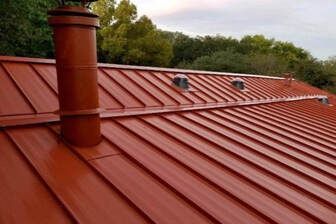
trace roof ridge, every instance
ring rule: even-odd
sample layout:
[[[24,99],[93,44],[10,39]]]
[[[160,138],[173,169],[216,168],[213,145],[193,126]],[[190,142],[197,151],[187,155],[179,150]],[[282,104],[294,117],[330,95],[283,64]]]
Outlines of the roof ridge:
[[[183,106],[171,107],[169,106],[143,110],[145,109],[133,110],[135,109],[130,109],[106,110],[101,113],[101,118],[105,118],[124,117],[146,115],[167,113],[176,112],[182,112],[200,110],[205,110],[222,108],[226,108],[246,106],[263,105],[261,104],[279,103],[297,101],[317,99],[321,97],[325,97],[325,95],[304,95],[306,96],[285,97],[273,99],[269,99],[257,100],[230,102],[216,103],[210,103],[199,105]],[[0,128],[20,126],[33,125],[38,124],[58,122],[59,121],[59,117],[57,113],[44,113],[46,114],[30,115],[24,115],[10,116],[0,117],[4,120],[0,120]]]

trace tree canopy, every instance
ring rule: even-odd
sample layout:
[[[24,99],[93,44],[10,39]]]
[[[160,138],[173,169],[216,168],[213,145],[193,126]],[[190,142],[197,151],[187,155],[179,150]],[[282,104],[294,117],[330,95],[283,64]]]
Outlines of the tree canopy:
[[[0,0],[0,12],[1,16],[0,25],[0,55],[6,55],[25,56],[32,57],[53,57],[53,49],[51,31],[47,22],[47,10],[56,6],[56,1],[52,0]]]
[[[99,57],[102,61],[127,64],[145,65],[164,66],[169,65],[172,55],[172,46],[168,40],[161,33],[147,16],[142,16],[138,18],[136,6],[128,0],[123,0],[117,5],[114,0],[103,0],[95,3],[92,10],[101,17],[101,28],[98,32],[98,37]]]

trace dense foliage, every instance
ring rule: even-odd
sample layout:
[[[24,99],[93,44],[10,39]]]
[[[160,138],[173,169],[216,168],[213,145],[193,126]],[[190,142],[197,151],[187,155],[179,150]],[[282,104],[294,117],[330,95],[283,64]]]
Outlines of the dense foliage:
[[[98,55],[101,62],[156,66],[165,66],[206,70],[273,75],[279,76],[286,72],[294,72],[295,77],[318,87],[327,89],[336,92],[336,56],[324,61],[317,60],[309,52],[290,43],[266,38],[262,35],[249,35],[239,39],[217,35],[218,36],[191,37],[182,33],[162,31],[158,30],[151,20],[145,16],[138,17],[136,6],[128,0],[100,0],[92,5],[92,10],[100,16],[101,29],[97,33],[98,45]],[[47,10],[56,6],[56,0],[0,0],[1,21],[0,19],[0,55],[9,55],[35,57],[53,57],[53,51],[51,31],[47,23]]]
[[[9,55],[35,57],[53,57],[53,51],[51,31],[47,23],[47,10],[56,6],[56,1],[52,0],[0,0],[0,13],[1,17],[0,24],[0,55]]]
[[[172,46],[168,40],[160,33],[149,18],[145,16],[138,18],[136,7],[128,0],[121,0],[119,4],[117,5],[114,0],[100,0],[93,7],[93,11],[101,16],[101,28],[98,32],[98,37],[99,57],[101,61],[128,64],[164,66],[168,66],[172,57]]]

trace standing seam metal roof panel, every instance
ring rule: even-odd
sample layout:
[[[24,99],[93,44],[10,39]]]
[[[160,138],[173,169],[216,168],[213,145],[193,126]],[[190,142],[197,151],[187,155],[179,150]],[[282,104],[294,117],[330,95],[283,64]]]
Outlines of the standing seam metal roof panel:
[[[249,91],[239,92],[229,84],[234,74],[223,75],[186,71],[192,85],[192,91],[185,93],[172,86],[170,80],[174,73],[182,73],[178,70],[110,65],[100,65],[99,74],[101,105],[107,109],[102,121],[103,142],[97,146],[89,148],[77,148],[66,144],[59,136],[58,118],[49,116],[57,107],[57,95],[55,68],[52,61],[46,60],[1,57],[0,84],[14,93],[0,91],[0,124],[4,124],[0,130],[0,173],[3,179],[0,189],[0,198],[6,198],[0,204],[0,223],[7,223],[228,223],[333,223],[336,218],[336,107],[321,104],[314,96],[327,95],[334,103],[334,95],[295,81],[292,87],[283,87],[283,80],[264,77],[243,76]],[[7,106],[11,94],[18,103]],[[44,96],[53,100],[47,102],[38,100]],[[28,74],[34,77],[24,82]]]
[[[21,153],[29,162],[46,183],[52,193],[58,197],[60,206],[76,220],[82,223],[90,223],[99,216],[113,220],[122,220],[122,223],[132,223],[132,216],[135,222],[145,221],[159,223],[200,223],[204,222],[224,223],[267,222],[290,223],[332,223],[336,216],[335,175],[336,166],[335,159],[336,146],[308,147],[307,142],[312,140],[311,135],[303,133],[305,141],[294,144],[290,138],[285,138],[286,133],[276,133],[284,139],[274,137],[268,128],[273,128],[273,119],[265,117],[251,116],[248,122],[231,117],[244,118],[244,109],[260,109],[258,105],[234,108],[165,113],[154,115],[145,115],[105,119],[103,123],[104,142],[95,148],[87,149],[74,148],[65,145],[57,139],[58,128],[54,126],[45,126],[21,128],[6,128],[3,132],[9,136],[1,141],[9,142],[9,137],[18,149],[7,148]],[[315,110],[321,107],[320,102],[307,100],[270,104],[262,107],[274,107],[280,104],[290,110],[298,106],[309,106]],[[126,219],[122,217],[122,213],[112,213],[115,203],[128,205],[122,209],[129,213]],[[108,206],[108,213],[104,213],[106,204],[112,202],[113,206]],[[263,119],[264,126],[253,125]],[[118,202],[114,202],[113,197],[119,197]],[[101,203],[105,204],[104,208],[98,209]],[[291,122],[283,119],[283,125]],[[295,129],[290,126],[288,133]],[[313,110],[309,115],[314,116]],[[91,196],[90,203],[86,202]],[[321,143],[328,142],[321,139]],[[110,199],[108,195],[115,195]]]

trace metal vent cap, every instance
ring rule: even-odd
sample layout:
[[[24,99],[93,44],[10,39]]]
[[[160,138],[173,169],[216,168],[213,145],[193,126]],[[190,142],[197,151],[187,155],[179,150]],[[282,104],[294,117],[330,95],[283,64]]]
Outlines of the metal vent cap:
[[[240,90],[244,90],[245,88],[245,83],[243,79],[239,78],[234,78],[231,82],[231,84],[235,87]]]
[[[322,103],[322,104],[329,105],[329,100],[327,96],[321,96],[323,97],[319,97],[318,100],[318,101]]]
[[[176,74],[173,79],[172,82],[174,85],[182,89],[187,90],[189,89],[189,81],[187,76],[183,74]]]

